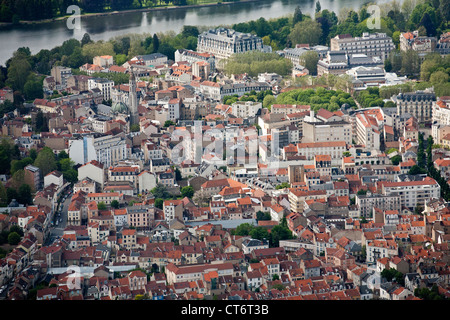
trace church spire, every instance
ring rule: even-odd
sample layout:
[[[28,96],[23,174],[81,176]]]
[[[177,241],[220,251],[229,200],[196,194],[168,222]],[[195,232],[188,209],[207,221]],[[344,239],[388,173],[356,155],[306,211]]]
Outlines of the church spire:
[[[134,124],[139,124],[138,109],[137,90],[136,92],[137,87],[136,82],[136,76],[135,76],[133,68],[131,67],[130,71],[131,73],[129,81],[129,102],[130,122],[130,126]]]

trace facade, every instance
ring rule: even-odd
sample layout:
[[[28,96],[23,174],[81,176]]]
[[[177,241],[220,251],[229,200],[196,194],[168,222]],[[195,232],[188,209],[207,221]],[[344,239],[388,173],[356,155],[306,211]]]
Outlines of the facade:
[[[195,63],[200,62],[205,62],[209,64],[210,70],[210,71],[214,71],[215,69],[215,58],[213,54],[208,53],[204,52],[202,53],[190,50],[184,49],[180,49],[175,51],[175,62],[186,61],[193,66]]]
[[[126,159],[128,155],[127,147],[125,138],[120,135],[113,136],[111,135],[96,135],[92,136],[85,136],[69,140],[69,157],[77,164],[84,164],[94,160],[98,161],[108,167],[117,163],[118,161]]]
[[[243,102],[237,101],[231,105],[232,114],[239,118],[244,118],[255,117],[258,112],[262,107],[262,103],[258,102],[249,101]]]
[[[103,96],[103,99],[106,101],[110,100],[112,97],[111,95],[112,89],[114,85],[114,81],[108,79],[102,78],[90,78],[88,81],[88,89],[91,90],[95,88],[98,88],[101,92]]]
[[[32,189],[36,191],[40,190],[43,186],[43,180],[42,182],[41,172],[39,168],[32,165],[27,165],[24,169],[24,175],[25,183],[27,183]]]
[[[338,35],[330,40],[330,47],[331,51],[343,51],[349,54],[365,54],[369,57],[379,57],[383,61],[387,58],[390,52],[395,49],[392,38],[388,36],[384,33],[363,33],[362,37],[352,37],[350,34]]]
[[[359,195],[357,194],[355,199],[355,203],[359,209],[360,215],[367,218],[372,216],[373,208],[377,208],[382,211],[389,210],[395,210],[399,211],[401,208],[400,195],[396,194],[383,195],[374,193],[374,194]]]
[[[400,204],[402,207],[406,207],[414,209],[418,206],[424,207],[426,201],[433,199],[439,199],[440,195],[440,185],[433,178],[429,177],[425,177],[422,181],[411,181],[389,182],[382,182],[382,193],[385,195],[400,195]]]
[[[392,97],[391,99],[397,106],[397,114],[403,114],[408,113],[415,117],[419,123],[431,122],[432,116],[433,105],[436,101],[436,96],[434,92],[428,91],[424,91],[419,91],[407,93],[401,93],[397,95]]]
[[[341,159],[342,155],[346,150],[346,142],[341,140],[341,141],[320,142],[302,143],[297,144],[297,154],[305,156],[307,160],[312,160],[316,154],[328,154],[334,159]]]
[[[303,126],[303,132],[302,143],[311,143],[328,142],[332,142],[343,141],[348,144],[351,144],[352,140],[352,128],[350,123],[345,121],[334,122],[332,123],[314,122],[316,123],[304,121]]]
[[[250,51],[259,51],[263,50],[263,43],[261,38],[255,35],[238,32],[231,29],[219,28],[215,29],[211,29],[198,35],[197,51],[200,53],[209,53],[215,56],[217,60],[227,59],[233,54],[238,53],[242,53]]]
[[[369,151],[374,150],[380,150],[380,133],[379,129],[378,124],[375,118],[371,116],[364,113],[358,113],[356,116],[357,140],[358,144],[364,145],[365,149]]]
[[[401,33],[400,38],[400,50],[405,51],[412,50],[417,52],[422,59],[423,59],[426,54],[430,53],[435,51],[437,43],[437,37],[419,36],[418,30],[412,31],[414,32],[409,32]]]

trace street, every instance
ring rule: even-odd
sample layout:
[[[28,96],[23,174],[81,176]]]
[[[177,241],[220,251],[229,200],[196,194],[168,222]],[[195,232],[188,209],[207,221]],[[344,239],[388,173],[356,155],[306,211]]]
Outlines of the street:
[[[48,243],[53,243],[53,241],[57,238],[61,237],[65,228],[67,224],[68,214],[68,210],[71,200],[72,193],[70,191],[70,194],[66,193],[63,196],[62,201],[62,205],[61,209],[56,212],[53,221],[54,221],[54,225],[50,228],[50,232],[49,236]]]

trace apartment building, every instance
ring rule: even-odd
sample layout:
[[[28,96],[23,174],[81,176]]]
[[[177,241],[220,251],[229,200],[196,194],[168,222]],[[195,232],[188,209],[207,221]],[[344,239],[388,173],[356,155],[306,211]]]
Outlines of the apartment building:
[[[98,203],[100,202],[104,202],[105,204],[110,205],[112,201],[116,200],[120,202],[123,198],[123,195],[118,192],[108,192],[104,193],[91,193],[87,194],[86,198],[87,202],[89,202],[94,201]]]
[[[403,207],[407,207],[413,209],[419,206],[424,207],[426,201],[433,199],[439,199],[440,195],[440,186],[437,181],[430,177],[426,177],[420,181],[403,181],[391,182],[383,181],[381,182],[383,195],[396,195],[400,196],[400,205]]]
[[[127,207],[127,220],[128,226],[135,228],[138,230],[144,230],[149,229],[152,225],[152,221],[154,221],[154,208],[149,206],[135,205],[136,206]]]
[[[347,145],[345,141],[332,141],[328,142],[321,142],[303,143],[299,143],[296,145],[297,149],[297,154],[300,155],[305,156],[308,161],[314,159],[314,156],[318,154],[325,154],[330,155],[332,159],[338,159],[342,158],[342,154],[347,150],[345,145]]]
[[[182,200],[165,200],[163,203],[164,219],[165,217],[166,222],[169,222],[175,219],[183,220],[183,214],[184,208]]]
[[[181,61],[185,61],[192,65],[193,65],[197,62],[206,62],[208,63],[210,67],[210,71],[214,71],[215,69],[215,58],[213,54],[205,52],[197,52],[192,50],[182,49],[177,49],[174,54],[175,58],[175,62],[177,63]]]
[[[366,262],[373,263],[377,262],[377,260],[383,258],[387,257],[389,258],[398,255],[398,244],[393,240],[377,239],[367,243],[366,250],[367,254],[366,258]]]
[[[106,68],[113,65],[114,63],[114,61],[113,56],[109,55],[103,55],[101,56],[97,56],[93,58],[93,64],[96,65]]]
[[[288,198],[290,205],[290,210],[294,212],[302,213],[304,210],[305,201],[308,200],[314,199],[315,200],[325,199],[327,198],[327,194],[325,190],[302,191],[291,188],[290,190],[289,188]]]
[[[365,113],[359,113],[356,115],[357,143],[363,145],[367,151],[376,150],[380,150],[380,133],[378,124],[375,118]]]
[[[258,112],[262,107],[262,103],[258,102],[250,101],[240,102],[242,101],[237,101],[230,106],[231,108],[231,113],[235,116],[239,118],[244,118],[255,117]]]
[[[406,51],[411,50],[416,51],[419,55],[419,57],[423,59],[427,54],[432,52],[436,49],[437,41],[437,37],[419,36],[418,30],[414,30],[416,31],[410,32],[401,33],[400,38],[400,51]]]
[[[343,51],[349,54],[365,54],[369,57],[379,57],[383,61],[388,57],[390,52],[395,49],[395,47],[391,37],[387,36],[386,33],[369,33],[365,32],[361,37],[353,37],[349,34],[338,35],[330,40],[330,47],[331,51]]]
[[[97,135],[93,135],[74,138],[69,140],[69,157],[77,164],[84,164],[90,161],[95,160],[103,164],[108,167],[117,163],[118,161],[126,159],[128,155],[127,146],[125,138],[119,134],[114,136],[112,135],[105,135],[99,134]]]
[[[302,132],[303,135],[302,140],[303,143],[320,142],[343,141],[348,144],[352,143],[352,124],[343,120],[343,118],[332,112],[322,109],[316,114],[312,110],[309,116],[305,116],[303,121]]]
[[[204,275],[212,271],[216,273],[216,276],[220,277],[227,276],[234,276],[234,269],[233,264],[228,262],[223,263],[206,264],[188,265],[176,265],[172,263],[168,263],[165,269],[167,278],[167,284],[172,285],[181,282],[186,282],[193,281],[202,280]]]
[[[396,194],[390,194],[386,195],[374,193],[368,193],[364,195],[360,195],[356,194],[355,203],[359,209],[360,215],[367,218],[371,217],[373,212],[373,208],[377,208],[383,211],[390,210],[396,210],[401,211],[401,206],[400,195]]]
[[[131,183],[135,190],[137,187],[137,177],[140,173],[140,169],[138,165],[134,165],[132,166],[123,166],[109,167],[108,172],[108,181],[111,182],[124,182],[126,181]]]
[[[439,144],[440,138],[444,136],[450,132],[440,132],[440,130],[449,126],[450,126],[450,100],[446,99],[438,98],[436,102],[435,100],[432,105],[432,136],[435,142]]]
[[[60,89],[59,90],[63,89],[67,87],[67,80],[72,74],[72,69],[70,68],[65,67],[61,66],[54,66],[51,70],[51,76],[55,79],[56,85],[56,89]]]
[[[432,121],[432,115],[433,105],[436,101],[436,97],[435,93],[430,90],[423,90],[425,91],[420,91],[405,93],[401,93],[392,97],[391,99],[397,106],[397,114],[403,114],[408,113],[415,117],[419,123],[423,123]]]
[[[91,78],[89,79],[88,80],[88,89],[91,90],[98,88],[102,94],[105,101],[112,99],[111,93],[114,86],[114,81],[108,79],[102,78]]]

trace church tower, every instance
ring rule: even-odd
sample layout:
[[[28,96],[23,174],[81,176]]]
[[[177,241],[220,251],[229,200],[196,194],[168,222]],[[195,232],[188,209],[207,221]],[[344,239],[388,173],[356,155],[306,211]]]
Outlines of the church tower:
[[[136,78],[132,68],[131,69],[131,73],[129,83],[129,104],[130,122],[130,126],[134,124],[139,124],[138,107],[137,91],[136,90],[137,87],[136,82]]]

